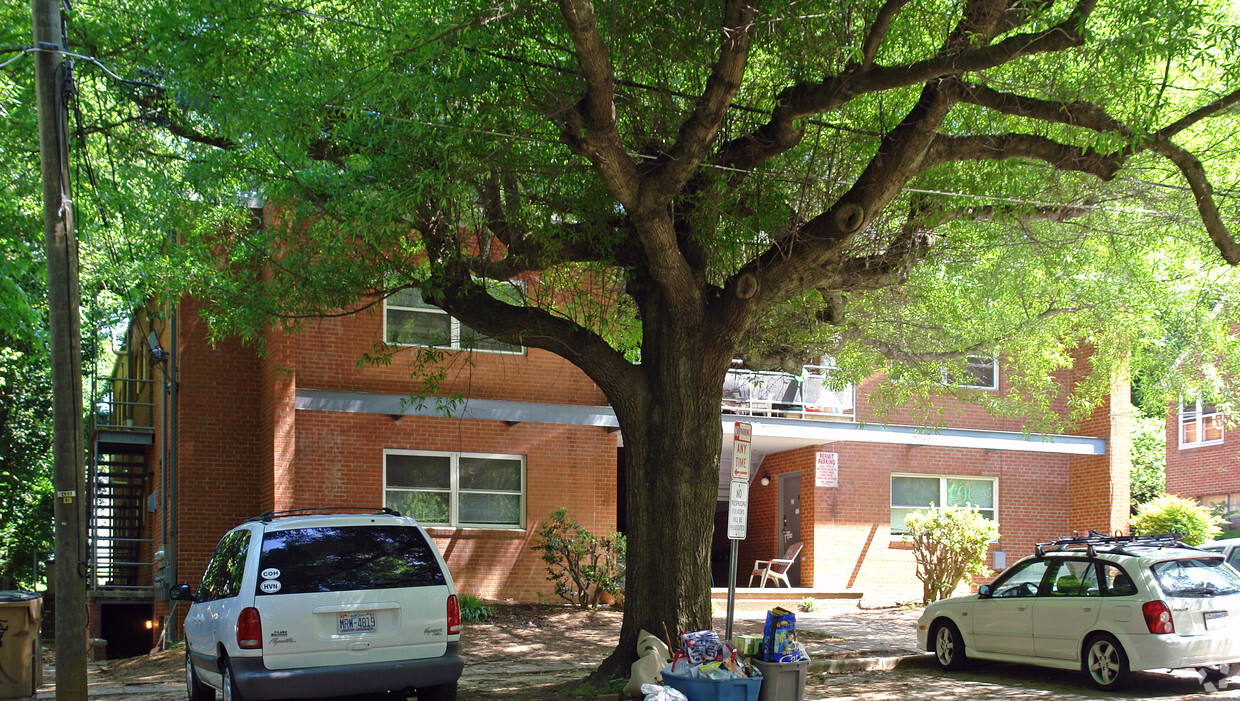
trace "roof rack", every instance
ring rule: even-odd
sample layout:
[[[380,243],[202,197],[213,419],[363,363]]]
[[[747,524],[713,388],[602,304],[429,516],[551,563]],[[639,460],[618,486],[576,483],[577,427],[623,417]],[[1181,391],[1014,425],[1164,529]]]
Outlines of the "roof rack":
[[[344,506],[342,507],[316,507],[266,512],[259,516],[249,518],[246,522],[260,521],[264,523],[269,523],[277,518],[285,518],[306,515],[352,512],[401,516],[400,512],[386,507],[379,508],[369,507],[358,507]]]
[[[1182,542],[1183,534],[1135,535],[1107,535],[1091,529],[1084,537],[1074,531],[1071,537],[1061,537],[1053,541],[1035,544],[1035,556],[1041,557],[1048,552],[1059,552],[1084,548],[1089,557],[1094,557],[1100,546],[1112,546],[1102,551],[1107,553],[1119,555],[1136,555],[1124,549],[1124,545],[1156,548],[1173,547],[1197,549]]]

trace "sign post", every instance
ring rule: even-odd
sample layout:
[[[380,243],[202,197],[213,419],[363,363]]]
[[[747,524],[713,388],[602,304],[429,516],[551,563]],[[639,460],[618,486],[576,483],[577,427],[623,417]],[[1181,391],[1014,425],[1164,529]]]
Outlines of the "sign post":
[[[731,641],[735,606],[735,591],[737,574],[738,542],[746,537],[752,425],[745,422],[737,422],[734,428],[729,508],[727,534],[730,541],[729,575],[725,639]]]

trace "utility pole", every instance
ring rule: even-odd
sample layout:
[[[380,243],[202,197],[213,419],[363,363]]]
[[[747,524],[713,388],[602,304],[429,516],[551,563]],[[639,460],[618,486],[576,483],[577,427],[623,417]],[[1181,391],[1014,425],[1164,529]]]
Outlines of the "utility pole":
[[[44,238],[47,261],[50,351],[52,372],[54,487],[55,491],[56,661],[55,687],[57,701],[87,701],[86,665],[87,637],[86,606],[86,579],[89,567],[84,549],[85,510],[82,391],[77,247],[68,166],[68,142],[65,98],[68,76],[63,54],[64,45],[59,0],[32,0],[39,136],[44,213]]]

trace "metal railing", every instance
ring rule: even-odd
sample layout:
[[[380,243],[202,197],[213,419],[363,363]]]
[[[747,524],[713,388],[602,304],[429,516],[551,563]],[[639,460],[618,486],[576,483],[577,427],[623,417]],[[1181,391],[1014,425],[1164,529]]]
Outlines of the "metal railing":
[[[96,429],[137,429],[154,430],[156,423],[156,408],[155,395],[160,389],[158,381],[153,379],[139,379],[119,377],[104,378],[108,388],[102,391],[96,401]]]
[[[740,370],[730,370],[725,380],[722,407],[724,414],[778,417],[818,420],[837,420],[850,421],[855,418],[855,400],[854,389],[850,384],[838,389],[832,388],[831,373],[835,369],[829,366],[805,365],[800,376],[779,372]]]

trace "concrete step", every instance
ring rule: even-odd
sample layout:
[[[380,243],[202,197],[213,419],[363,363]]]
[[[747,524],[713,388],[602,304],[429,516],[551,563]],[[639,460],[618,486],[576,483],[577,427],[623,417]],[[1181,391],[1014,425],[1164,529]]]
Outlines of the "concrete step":
[[[795,612],[800,611],[806,600],[812,600],[815,611],[830,608],[854,609],[859,607],[864,592],[856,591],[829,591],[804,588],[737,588],[735,592],[735,609],[739,611],[764,611],[779,607]],[[711,600],[719,609],[726,608],[728,593],[727,588],[711,588]]]

